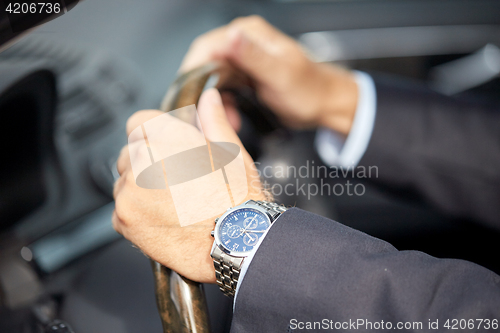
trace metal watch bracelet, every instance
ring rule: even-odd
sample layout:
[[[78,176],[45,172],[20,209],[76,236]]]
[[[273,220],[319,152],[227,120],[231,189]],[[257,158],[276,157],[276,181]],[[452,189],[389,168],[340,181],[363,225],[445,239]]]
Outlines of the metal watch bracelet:
[[[216,281],[221,291],[227,296],[234,297],[243,261],[246,258],[231,256],[223,252],[217,245],[212,254],[212,256],[214,263],[216,277]],[[281,214],[287,210],[287,208],[272,202],[263,201],[249,200],[243,205],[252,204],[262,207],[271,217],[271,223],[273,223]]]

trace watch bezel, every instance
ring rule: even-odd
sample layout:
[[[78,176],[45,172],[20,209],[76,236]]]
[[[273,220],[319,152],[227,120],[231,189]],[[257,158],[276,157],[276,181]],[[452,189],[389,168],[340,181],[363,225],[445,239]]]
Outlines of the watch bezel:
[[[253,250],[241,252],[229,250],[224,246],[222,244],[220,237],[220,227],[223,223],[224,219],[230,214],[238,210],[243,209],[247,209],[249,208],[254,209],[262,213],[267,219],[270,226],[272,222],[272,216],[263,208],[255,204],[251,203],[247,204],[246,202],[238,206],[228,209],[219,219],[215,226],[214,233],[214,240],[215,238],[214,244],[220,248],[222,252],[234,257],[247,257]]]

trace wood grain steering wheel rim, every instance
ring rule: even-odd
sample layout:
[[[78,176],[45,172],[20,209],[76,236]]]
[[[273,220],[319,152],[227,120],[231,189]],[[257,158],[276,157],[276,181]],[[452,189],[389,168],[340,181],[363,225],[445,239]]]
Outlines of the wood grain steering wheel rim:
[[[164,333],[210,333],[210,327],[208,313],[203,285],[185,278],[168,268],[155,261],[151,260],[155,283],[155,289],[157,304],[162,323]],[[218,87],[230,77],[231,72],[229,68],[218,63],[209,63],[179,76],[169,88],[161,105],[161,110],[166,112],[197,103],[206,86],[213,86]]]

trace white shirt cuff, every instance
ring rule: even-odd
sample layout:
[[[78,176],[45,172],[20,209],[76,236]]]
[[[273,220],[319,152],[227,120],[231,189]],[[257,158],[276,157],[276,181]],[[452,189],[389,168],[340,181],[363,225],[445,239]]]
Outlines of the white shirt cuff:
[[[376,112],[376,90],[373,80],[370,75],[359,71],[354,71],[355,79],[358,86],[358,102],[351,129],[345,140],[339,133],[327,128],[319,128],[316,133],[315,144],[316,149],[320,157],[326,165],[347,168],[356,166],[359,162],[367,149],[371,136],[375,122]]]

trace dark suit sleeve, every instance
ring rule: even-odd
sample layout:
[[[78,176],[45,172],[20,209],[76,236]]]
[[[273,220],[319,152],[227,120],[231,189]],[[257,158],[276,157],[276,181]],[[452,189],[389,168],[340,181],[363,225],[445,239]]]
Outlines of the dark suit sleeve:
[[[399,322],[422,322],[424,331],[428,331],[428,322],[438,320],[441,332],[446,319],[500,319],[500,277],[483,267],[461,260],[437,259],[417,251],[398,251],[388,243],[323,217],[294,208],[284,213],[272,227],[255,255],[241,284],[236,301],[231,332],[293,332],[290,320],[318,322],[350,322],[359,320],[391,322],[394,326]],[[363,326],[357,330],[370,331]]]
[[[365,166],[376,166],[378,170],[378,178],[372,176],[372,180],[399,193],[411,193],[420,197],[444,213],[455,217],[472,219],[500,229],[500,107],[493,105],[483,105],[473,102],[455,99],[435,93],[421,84],[373,75],[377,93],[377,111],[374,129],[367,149],[359,164]]]

